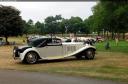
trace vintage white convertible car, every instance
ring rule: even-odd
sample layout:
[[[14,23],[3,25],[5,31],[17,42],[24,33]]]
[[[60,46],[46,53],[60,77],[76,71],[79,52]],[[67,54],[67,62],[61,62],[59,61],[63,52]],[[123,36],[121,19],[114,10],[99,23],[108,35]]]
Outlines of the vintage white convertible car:
[[[84,42],[63,42],[58,38],[54,38],[44,37],[46,38],[42,37],[44,38],[39,38],[35,39],[28,43],[28,45],[22,46],[15,46],[13,50],[13,55],[14,59],[20,59],[22,62],[32,64],[36,63],[38,60],[43,59],[48,60],[55,59],[66,58],[64,57],[74,56],[78,59],[86,58],[87,59],[94,59],[96,48],[93,46],[89,44],[85,44]]]

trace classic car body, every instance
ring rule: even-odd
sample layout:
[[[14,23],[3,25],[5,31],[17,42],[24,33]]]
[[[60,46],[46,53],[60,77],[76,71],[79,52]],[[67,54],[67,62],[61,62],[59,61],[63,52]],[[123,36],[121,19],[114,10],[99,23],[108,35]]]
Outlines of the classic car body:
[[[89,44],[84,44],[84,42],[65,42],[61,43],[63,42],[59,39],[57,38],[37,38],[39,39],[35,39],[29,43],[27,44],[29,45],[23,46],[15,46],[13,50],[13,55],[14,59],[19,59],[23,62],[32,64],[37,62],[40,59],[50,60],[51,59],[58,59],[67,57],[72,56],[74,56],[79,59],[83,58],[92,59],[94,58],[95,54],[95,49],[96,51],[95,47]]]

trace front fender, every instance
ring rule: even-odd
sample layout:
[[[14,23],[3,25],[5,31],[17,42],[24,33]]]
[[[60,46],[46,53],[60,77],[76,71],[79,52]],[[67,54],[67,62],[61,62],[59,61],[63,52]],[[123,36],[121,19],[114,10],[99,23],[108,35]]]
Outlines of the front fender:
[[[40,55],[36,48],[32,47],[33,48],[29,48],[25,50],[24,51],[24,52],[20,54],[20,59],[23,61],[25,57],[25,56],[28,52],[32,51],[36,52],[40,57]]]

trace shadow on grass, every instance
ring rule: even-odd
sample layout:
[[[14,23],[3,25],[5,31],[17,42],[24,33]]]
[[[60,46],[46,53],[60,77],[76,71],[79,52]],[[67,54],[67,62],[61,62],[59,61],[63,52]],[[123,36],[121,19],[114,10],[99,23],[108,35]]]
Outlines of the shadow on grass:
[[[69,58],[58,59],[50,60],[41,60],[37,61],[36,65],[37,64],[44,64],[57,63],[68,62],[79,61],[82,60],[80,61],[85,60],[83,61],[88,60],[83,58],[81,59],[76,59],[75,57],[71,57]],[[27,65],[26,64],[26,63],[21,62],[17,62],[17,64],[20,64],[25,65],[23,64]],[[31,64],[27,64],[28,65],[29,65]],[[90,61],[91,61],[91,60],[90,59]],[[34,65],[35,65],[35,64],[34,63]]]
[[[36,64],[45,63],[43,64],[52,63],[65,62],[70,61],[76,61],[83,60],[85,59],[81,59],[71,58],[64,58],[62,59],[49,60],[41,60],[36,63]]]

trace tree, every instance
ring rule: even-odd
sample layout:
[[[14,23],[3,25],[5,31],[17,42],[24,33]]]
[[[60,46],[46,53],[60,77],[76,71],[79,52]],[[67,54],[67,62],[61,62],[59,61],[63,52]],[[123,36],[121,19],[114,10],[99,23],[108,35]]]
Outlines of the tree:
[[[44,23],[40,23],[38,20],[35,24],[36,32],[40,34],[44,34],[45,32],[44,27]]]
[[[48,30],[46,32],[52,35],[51,36],[53,35],[51,34],[59,33],[59,29],[61,20],[62,19],[61,15],[56,15],[55,17],[52,16],[48,16],[45,20],[45,30]]]
[[[57,15],[54,17],[57,22],[59,22],[61,19],[62,21],[62,19],[61,15]]]
[[[91,32],[91,28],[88,27],[87,24],[88,23],[82,22],[80,23],[79,24],[79,33],[86,34],[92,33]]]
[[[82,21],[82,19],[80,17],[72,17],[69,19],[68,32],[76,34],[78,31],[79,33],[80,25],[79,25]]]
[[[94,7],[93,8],[93,26],[95,29],[96,30],[99,32],[103,31],[104,29],[104,36],[106,32],[108,37],[108,32],[110,32],[112,36],[112,38],[114,38],[117,32],[119,35],[119,33],[124,32],[127,30],[127,23],[126,23],[128,19],[127,16],[128,18],[127,7],[128,1],[117,1],[111,0],[113,1],[100,0],[96,6]]]
[[[116,27],[119,29],[115,31],[118,33],[123,33],[123,39],[125,39],[125,33],[128,32],[128,22],[127,24],[128,18],[128,14],[127,9],[128,11],[128,5],[124,4],[126,5],[121,6],[116,10],[115,10],[114,14],[116,25]]]
[[[55,34],[56,30],[55,24],[56,26],[56,21],[54,17],[52,16],[50,16],[46,18],[45,21],[45,26],[46,32],[51,34]]]
[[[63,34],[68,32],[69,21],[70,20],[66,19],[63,18],[59,25],[60,26],[59,29],[59,33],[60,31],[63,37]]]
[[[86,29],[89,33],[96,32],[97,31],[95,27],[94,26],[94,22],[95,24],[94,19],[92,14],[91,16],[90,16],[86,19],[85,19],[83,23],[84,23],[84,24],[87,29]]]
[[[25,20],[23,20],[23,34],[25,34],[27,36],[29,34],[30,24],[29,26]]]
[[[8,37],[11,36],[15,36],[22,35],[22,32],[23,28],[22,30],[23,26],[23,22],[22,19],[20,15],[20,11],[17,9],[11,6],[6,6],[0,5],[0,35],[5,37],[7,45],[8,43]]]
[[[27,30],[28,34],[32,34],[37,33],[37,29],[35,28],[35,24],[34,24],[32,19],[29,19],[26,26],[27,28]]]
[[[33,20],[29,19],[27,23],[24,19],[23,22],[24,28],[23,29],[23,33],[27,35],[28,34],[45,34],[44,23],[42,23],[38,21],[37,21],[34,25]]]

